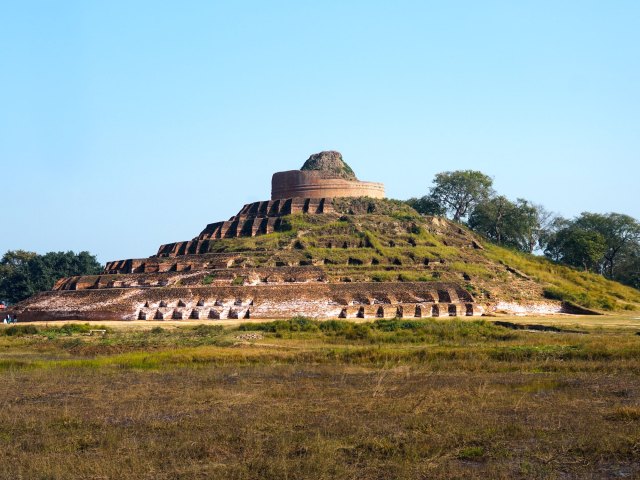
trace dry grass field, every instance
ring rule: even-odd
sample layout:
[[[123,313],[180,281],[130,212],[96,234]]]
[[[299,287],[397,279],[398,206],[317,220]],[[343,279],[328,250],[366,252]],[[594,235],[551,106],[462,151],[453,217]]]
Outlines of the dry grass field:
[[[357,324],[343,321],[313,322],[305,319],[249,324],[108,324],[106,335],[88,335],[95,325],[65,324],[3,326],[0,330],[0,479],[283,479],[556,478],[560,479],[640,478],[640,321],[633,316],[505,319],[522,324],[555,324],[556,331],[505,328],[483,320],[389,320]]]

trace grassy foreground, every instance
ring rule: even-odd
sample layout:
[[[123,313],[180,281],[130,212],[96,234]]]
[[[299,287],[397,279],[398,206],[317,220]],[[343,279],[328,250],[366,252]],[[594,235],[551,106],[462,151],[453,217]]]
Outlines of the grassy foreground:
[[[0,478],[49,479],[254,479],[525,478],[640,478],[640,339],[637,328],[597,327],[564,324],[556,331],[516,330],[477,320],[387,320],[356,324],[342,321],[318,322],[294,320],[223,327],[211,324],[147,329],[107,329],[107,334],[89,336],[88,325],[1,327],[0,337]]]

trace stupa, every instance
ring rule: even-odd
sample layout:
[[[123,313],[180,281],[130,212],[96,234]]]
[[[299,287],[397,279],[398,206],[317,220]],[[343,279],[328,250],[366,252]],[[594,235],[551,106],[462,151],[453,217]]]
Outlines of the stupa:
[[[448,316],[473,316],[510,305],[510,299],[518,297],[520,312],[562,309],[559,302],[540,302],[543,292],[538,284],[486,257],[479,241],[471,232],[442,218],[421,216],[402,202],[384,199],[384,184],[359,181],[338,152],[330,151],[311,155],[301,169],[275,173],[272,179],[271,199],[246,205],[231,219],[208,224],[194,239],[164,244],[149,258],[109,261],[102,274],[59,279],[52,291],[42,293],[16,305],[14,311],[22,321],[67,319],[90,320],[163,320],[167,319],[284,318],[300,315],[316,318],[376,318]],[[491,280],[484,273],[499,272]]]

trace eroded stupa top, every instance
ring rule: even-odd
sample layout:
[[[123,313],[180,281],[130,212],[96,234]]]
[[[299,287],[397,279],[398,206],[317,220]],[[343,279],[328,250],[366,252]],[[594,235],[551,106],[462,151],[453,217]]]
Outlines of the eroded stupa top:
[[[275,173],[272,178],[272,200],[299,198],[307,199],[314,198],[361,197],[384,198],[384,185],[380,183],[359,181],[351,168],[344,161],[341,154],[336,151],[323,151],[310,156],[301,169]]]
[[[302,166],[301,171],[316,171],[323,178],[341,178],[347,180],[357,180],[357,177],[349,165],[344,161],[340,152],[334,151],[322,151],[311,155]]]

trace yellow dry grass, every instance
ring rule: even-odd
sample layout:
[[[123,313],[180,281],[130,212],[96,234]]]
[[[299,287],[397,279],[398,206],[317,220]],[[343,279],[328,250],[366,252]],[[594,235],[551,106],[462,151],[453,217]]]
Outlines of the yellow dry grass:
[[[39,324],[37,333],[7,335],[6,326],[0,332],[0,479],[256,479],[577,478],[639,478],[640,463],[640,320],[632,316],[568,317],[510,318],[509,322],[550,323],[576,332],[530,332],[497,327],[490,322],[454,320],[355,324],[335,323],[330,330],[305,321],[268,324],[217,327],[217,322],[176,322],[108,323],[106,336],[87,336],[83,329]]]

